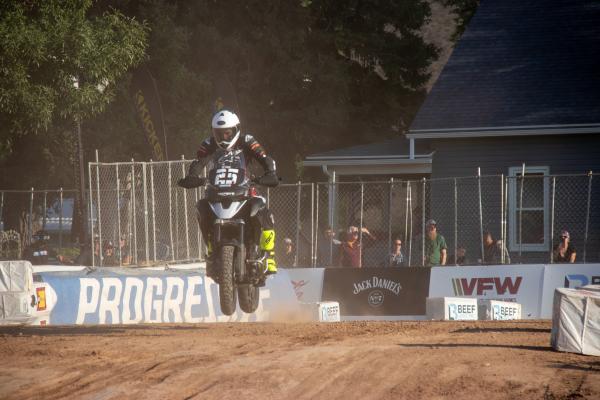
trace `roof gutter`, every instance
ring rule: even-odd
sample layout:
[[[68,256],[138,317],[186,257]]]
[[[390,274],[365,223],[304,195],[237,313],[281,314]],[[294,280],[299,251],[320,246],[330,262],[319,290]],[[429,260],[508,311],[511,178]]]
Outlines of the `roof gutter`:
[[[600,123],[592,124],[549,125],[529,126],[524,126],[465,128],[439,129],[432,129],[412,130],[408,132],[406,136],[412,141],[414,139],[432,139],[486,137],[532,136],[547,135],[587,134],[594,133],[600,133]]]

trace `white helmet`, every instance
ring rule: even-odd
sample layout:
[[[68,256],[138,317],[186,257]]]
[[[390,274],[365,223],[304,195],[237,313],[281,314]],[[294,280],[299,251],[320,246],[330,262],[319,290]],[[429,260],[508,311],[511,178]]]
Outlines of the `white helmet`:
[[[236,143],[240,135],[240,122],[238,117],[235,113],[225,110],[221,110],[215,114],[212,120],[212,130],[213,136],[218,146],[226,150],[230,150]]]

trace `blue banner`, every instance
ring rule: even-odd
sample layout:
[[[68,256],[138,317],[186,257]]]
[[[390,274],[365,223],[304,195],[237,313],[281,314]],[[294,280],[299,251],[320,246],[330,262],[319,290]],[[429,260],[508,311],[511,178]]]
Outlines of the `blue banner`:
[[[239,310],[233,316],[226,316],[221,313],[217,285],[201,271],[162,271],[126,270],[115,268],[104,268],[89,272],[43,272],[38,274],[44,282],[48,283],[56,293],[57,301],[50,315],[50,324],[131,324],[146,323],[266,321],[283,308],[294,309],[298,304],[287,273],[283,271],[268,279],[266,287],[261,288],[261,299],[258,310],[252,314],[246,314]]]

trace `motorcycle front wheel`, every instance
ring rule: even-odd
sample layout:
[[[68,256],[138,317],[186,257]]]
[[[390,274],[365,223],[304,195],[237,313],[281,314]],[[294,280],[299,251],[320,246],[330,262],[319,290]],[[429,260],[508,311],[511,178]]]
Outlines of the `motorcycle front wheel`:
[[[255,312],[258,307],[259,303],[259,288],[253,285],[249,284],[245,284],[243,285],[239,285],[237,289],[239,298],[240,308],[246,313],[251,313]]]
[[[229,316],[235,313],[237,300],[237,293],[235,289],[234,276],[234,259],[235,247],[230,245],[225,245],[220,248],[221,274],[221,278],[219,286],[219,291],[220,305],[222,313]]]

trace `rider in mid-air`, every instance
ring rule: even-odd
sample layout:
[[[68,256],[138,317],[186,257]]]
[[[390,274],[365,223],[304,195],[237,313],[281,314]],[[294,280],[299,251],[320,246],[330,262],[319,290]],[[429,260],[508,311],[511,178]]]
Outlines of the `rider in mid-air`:
[[[255,160],[261,165],[265,173],[259,180],[262,185],[269,186],[276,186],[279,182],[276,172],[275,161],[266,154],[262,146],[252,135],[241,132],[239,117],[234,113],[227,110],[220,110],[212,117],[212,136],[203,141],[197,153],[197,159],[192,162],[186,177],[177,183],[183,187],[191,187],[190,182],[201,174],[211,155],[221,148],[226,152],[240,151],[248,162]],[[266,256],[266,270],[269,275],[277,272],[274,250],[275,239],[274,220],[272,213],[265,207],[258,211],[256,215],[249,218],[250,227],[254,238],[260,237],[259,242],[259,248]],[[202,234],[207,246],[207,276],[214,277],[214,263],[216,255],[213,251],[215,247],[212,241],[212,225],[214,221],[214,215],[210,209],[207,199],[203,199],[198,202],[199,223]]]

